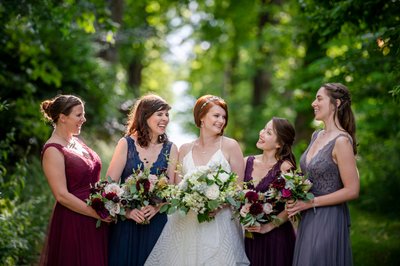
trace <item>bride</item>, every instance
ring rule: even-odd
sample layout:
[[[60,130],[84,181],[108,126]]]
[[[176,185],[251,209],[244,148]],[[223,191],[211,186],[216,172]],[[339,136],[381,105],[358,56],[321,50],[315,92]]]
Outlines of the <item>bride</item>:
[[[232,218],[232,214],[229,208],[225,207],[214,213],[215,219],[209,222],[198,223],[196,213],[190,210],[186,216],[180,213],[170,215],[162,233],[147,260],[145,265],[149,266],[162,265],[180,265],[184,266],[191,265],[250,265],[244,250],[243,231],[239,224]],[[243,181],[244,165],[243,157],[240,147],[235,140],[222,136],[228,121],[228,113],[227,106],[223,99],[210,95],[204,95],[197,100],[193,110],[195,123],[200,129],[199,138],[192,142],[182,145],[179,152],[179,161],[182,166],[182,175],[201,166],[208,166],[214,164],[220,164],[225,171],[238,173],[239,178],[238,182]],[[180,181],[181,177],[177,176],[176,182]]]

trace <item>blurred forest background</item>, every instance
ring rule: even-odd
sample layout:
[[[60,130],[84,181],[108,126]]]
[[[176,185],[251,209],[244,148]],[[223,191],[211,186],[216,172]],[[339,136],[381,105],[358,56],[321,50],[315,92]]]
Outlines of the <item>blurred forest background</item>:
[[[127,112],[137,98],[148,92],[155,92],[167,99],[175,107],[171,112],[171,117],[185,132],[197,132],[192,122],[191,108],[195,98],[204,94],[220,95],[228,102],[230,110],[227,135],[240,141],[245,155],[258,152],[255,146],[259,131],[272,116],[286,117],[295,125],[297,134],[295,149],[297,158],[304,151],[312,133],[318,126],[313,120],[313,112],[310,105],[319,87],[325,82],[342,82],[350,88],[356,117],[359,148],[358,163],[362,187],[359,199],[350,203],[352,220],[351,233],[355,265],[400,265],[400,206],[396,199],[400,184],[400,176],[397,168],[400,164],[400,57],[400,0],[347,0],[337,1],[315,0],[100,0],[1,0],[0,6],[0,265],[35,265],[41,249],[54,200],[40,167],[40,150],[53,129],[43,121],[39,108],[40,102],[61,93],[78,95],[86,101],[87,121],[80,136],[103,158],[103,175],[117,140],[122,136]],[[170,131],[172,140],[175,131]]]

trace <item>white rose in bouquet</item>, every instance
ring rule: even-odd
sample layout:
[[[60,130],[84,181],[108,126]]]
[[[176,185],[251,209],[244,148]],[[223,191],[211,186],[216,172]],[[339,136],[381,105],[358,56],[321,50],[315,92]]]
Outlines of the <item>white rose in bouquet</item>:
[[[217,199],[218,198],[220,193],[219,188],[219,186],[215,184],[213,184],[209,186],[206,190],[205,195],[208,199],[213,200]]]

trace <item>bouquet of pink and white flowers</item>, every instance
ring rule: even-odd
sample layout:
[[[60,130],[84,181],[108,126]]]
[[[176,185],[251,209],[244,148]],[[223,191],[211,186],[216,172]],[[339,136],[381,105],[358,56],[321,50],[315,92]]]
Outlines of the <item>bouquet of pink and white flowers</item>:
[[[315,197],[313,194],[309,192],[312,186],[312,182],[308,179],[300,172],[296,171],[285,173],[281,173],[280,176],[271,183],[268,190],[266,194],[269,199],[274,199],[281,202],[286,202],[290,200],[302,200],[306,201],[311,200]]]
[[[267,223],[271,221],[276,218],[276,212],[274,208],[275,203],[271,201],[269,202],[264,193],[253,190],[245,189],[247,190],[238,191],[234,198],[235,202],[233,206],[235,211],[234,215],[238,217],[240,222],[244,227],[255,226],[259,226],[262,224]]]
[[[119,184],[115,182],[109,177],[106,179],[102,178],[91,187],[89,197],[86,201],[87,205],[91,206],[98,214],[102,219],[107,219],[105,218],[111,217],[112,221],[116,222],[119,214],[124,218],[125,212],[125,208],[128,202],[123,196],[124,192]],[[101,220],[97,220],[96,227],[99,227],[101,223]]]
[[[168,205],[163,209],[171,213],[178,210],[186,214],[191,210],[197,213],[198,222],[210,221],[215,218],[210,214],[225,204],[229,202],[228,198],[231,198],[235,194],[237,176],[235,173],[226,171],[219,165],[212,165],[210,166],[202,166],[193,171],[186,173],[181,181],[172,191],[172,195]]]
[[[273,221],[276,219],[280,219],[275,215],[277,215],[277,211],[275,207],[276,200],[272,199],[268,199],[264,192],[258,192],[253,189],[246,189],[247,185],[246,182],[244,185],[245,189],[237,191],[235,195],[231,204],[234,210],[233,214],[239,221],[244,227],[261,226],[261,224],[265,224]],[[245,231],[245,237],[254,238],[251,232]]]
[[[141,170],[134,171],[134,173],[126,179],[124,184],[122,185],[122,189],[124,192],[124,198],[128,201],[128,205],[132,210],[133,208],[140,209],[144,207],[144,206],[151,205],[155,206],[166,201],[166,197],[167,195],[166,190],[168,187],[168,179],[166,175],[165,176],[165,171],[161,171],[159,175],[150,174],[150,169],[145,168]],[[144,223],[149,223],[149,221],[145,221]]]
[[[294,171],[286,173],[281,173],[279,177],[271,183],[267,192],[266,195],[270,200],[274,200],[285,203],[289,201],[294,201],[299,200],[308,201],[313,199],[314,195],[310,192],[309,192],[312,186],[312,182],[304,176],[301,172],[297,171]],[[292,221],[296,223],[300,220],[300,214],[298,214],[292,218]]]

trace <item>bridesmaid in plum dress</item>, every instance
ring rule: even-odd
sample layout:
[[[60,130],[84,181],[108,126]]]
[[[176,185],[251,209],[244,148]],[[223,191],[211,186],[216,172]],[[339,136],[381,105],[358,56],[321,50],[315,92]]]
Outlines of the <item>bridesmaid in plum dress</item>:
[[[245,158],[246,165],[244,181],[253,183],[248,187],[260,192],[266,192],[270,183],[274,181],[278,177],[281,172],[286,172],[296,167],[296,161],[291,149],[295,136],[295,131],[292,125],[286,119],[273,117],[259,133],[259,139],[256,146],[264,152],[262,154]],[[245,238],[245,248],[247,256],[252,266],[290,266],[292,263],[295,240],[295,234],[292,225],[288,220],[288,216],[283,204],[275,206],[279,212],[278,216],[279,220],[264,224],[260,226],[246,227],[245,229],[253,234],[253,238]]]
[[[86,205],[85,201],[88,197],[90,192],[90,185],[98,181],[100,176],[101,164],[99,156],[74,135],[79,135],[82,124],[86,121],[83,101],[77,97],[70,95],[60,95],[53,99],[42,102],[41,110],[45,118],[53,123],[54,129],[52,135],[43,147],[42,154],[42,166],[50,187],[57,201],[54,208],[45,245],[41,255],[40,265],[56,265],[60,266],[81,265],[92,265],[103,266],[107,265],[108,239],[108,224],[103,224],[100,228],[96,228],[96,221],[100,218],[92,208]]]

